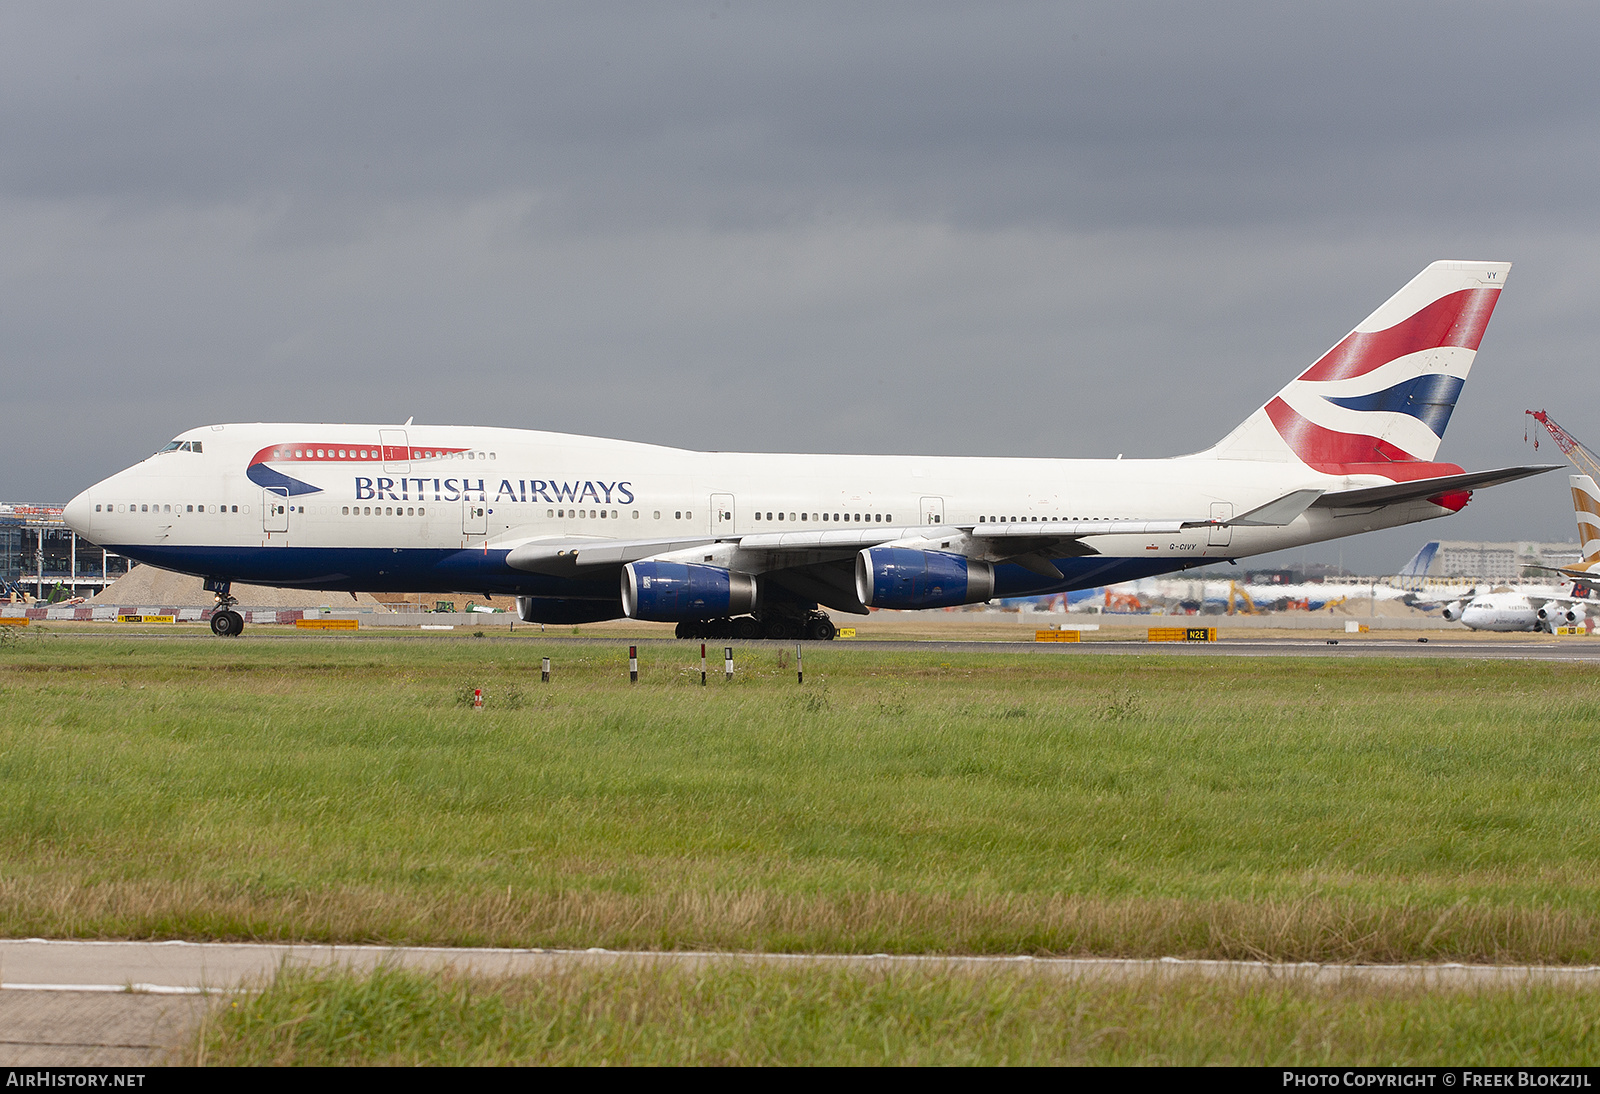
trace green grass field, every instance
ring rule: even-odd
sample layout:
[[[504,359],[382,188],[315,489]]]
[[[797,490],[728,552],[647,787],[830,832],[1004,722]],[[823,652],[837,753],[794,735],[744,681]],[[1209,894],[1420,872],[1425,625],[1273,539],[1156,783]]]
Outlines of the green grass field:
[[[642,683],[627,685],[625,649],[517,638],[497,641],[70,637],[32,629],[0,650],[0,928],[7,936],[163,937],[579,947],[1231,957],[1342,961],[1440,960],[1587,963],[1600,960],[1600,680],[1585,666],[1461,661],[1214,659],[811,649],[798,687],[789,649],[747,647],[734,682],[699,687],[697,644],[643,647]],[[539,684],[540,656],[555,658],[555,683]],[[487,708],[474,713],[466,696],[482,686]]]
[[[547,977],[485,982],[385,969],[371,976],[284,974],[261,994],[225,1004],[212,1013],[189,1061],[231,1065],[448,1064],[839,1065],[884,1064],[1454,1065],[1591,1065],[1600,1060],[1598,993],[1569,987],[1435,993],[1403,988],[1346,987],[1319,989],[1287,983],[1246,984],[1193,977],[1117,984],[1065,982],[1009,969],[984,973],[823,968],[686,970],[658,967],[575,970]]]

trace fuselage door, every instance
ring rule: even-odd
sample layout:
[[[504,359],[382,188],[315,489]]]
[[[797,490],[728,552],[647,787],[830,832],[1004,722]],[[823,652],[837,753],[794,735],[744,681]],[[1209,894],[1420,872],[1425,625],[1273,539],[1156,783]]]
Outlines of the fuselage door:
[[[1231,527],[1221,524],[1211,526],[1208,543],[1212,546],[1228,546],[1231,541]],[[1231,503],[1221,502],[1213,502],[1210,507],[1210,519],[1214,521],[1227,521],[1233,518],[1233,507]]]
[[[402,429],[380,429],[380,441],[382,449],[383,468],[386,473],[403,474],[409,472],[410,452],[406,431]]]
[[[263,530],[270,533],[282,533],[288,531],[288,488],[276,487],[267,487],[263,489],[262,506]]]
[[[733,494],[712,494],[710,501],[710,533],[714,536],[731,536],[735,534],[735,500]]]
[[[944,499],[940,497],[922,497],[921,502],[921,509],[918,517],[923,525],[937,525],[944,522]]]
[[[474,497],[470,493],[463,495],[462,508],[463,532],[468,535],[487,535],[488,529],[486,500]]]

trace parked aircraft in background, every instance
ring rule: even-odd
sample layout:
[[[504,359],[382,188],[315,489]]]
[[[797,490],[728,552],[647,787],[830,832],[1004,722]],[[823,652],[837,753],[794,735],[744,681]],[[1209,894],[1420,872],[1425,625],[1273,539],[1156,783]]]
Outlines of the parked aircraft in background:
[[[1433,459],[1509,270],[1506,262],[1434,262],[1222,440],[1202,453],[1168,459],[1110,460],[718,453],[543,432],[487,427],[272,424],[213,425],[185,432],[153,456],[85,490],[66,507],[65,519],[80,535],[143,563],[202,576],[219,601],[211,626],[221,636],[240,631],[231,582],[349,591],[475,591],[515,595],[523,620],[571,623],[621,617],[678,622],[681,637],[833,637],[833,624],[818,606],[864,615],[870,607],[934,608],[1092,587],[1449,515],[1466,505],[1472,490],[1552,469],[1527,465],[1469,473]]]
[[[1191,576],[1159,576],[1109,588],[1098,588],[1001,602],[1003,606],[1029,607],[1039,611],[1081,611],[1085,610],[1145,612],[1153,607],[1166,611],[1191,611],[1208,614],[1236,610],[1248,613],[1285,608],[1313,612],[1346,602],[1395,601],[1411,604],[1417,599],[1417,590],[1423,589],[1429,567],[1441,544],[1430,540],[1390,579],[1375,582],[1327,579],[1301,582],[1242,582],[1219,575],[1217,570]],[[1475,582],[1463,582],[1454,588],[1449,599],[1472,596],[1476,590]],[[1436,605],[1441,599],[1435,595],[1429,599]]]
[[[1444,618],[1462,623],[1472,629],[1494,631],[1538,631],[1582,623],[1589,616],[1600,612],[1600,598],[1596,594],[1596,584],[1600,582],[1600,490],[1589,475],[1569,476],[1579,532],[1582,560],[1573,567],[1554,570],[1572,580],[1567,586],[1527,586],[1500,589],[1449,604],[1444,609]]]

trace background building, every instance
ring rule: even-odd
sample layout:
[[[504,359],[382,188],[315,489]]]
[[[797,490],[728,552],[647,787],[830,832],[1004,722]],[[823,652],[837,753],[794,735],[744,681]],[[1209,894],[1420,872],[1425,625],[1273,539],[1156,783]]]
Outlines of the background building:
[[[59,585],[58,599],[93,594],[128,571],[129,561],[77,536],[63,521],[63,506],[0,503],[0,581],[43,600],[48,598]]]
[[[1426,575],[1431,578],[1461,578],[1484,582],[1514,582],[1529,579],[1549,579],[1545,569],[1572,565],[1580,559],[1579,546],[1575,543],[1440,541],[1439,548]]]

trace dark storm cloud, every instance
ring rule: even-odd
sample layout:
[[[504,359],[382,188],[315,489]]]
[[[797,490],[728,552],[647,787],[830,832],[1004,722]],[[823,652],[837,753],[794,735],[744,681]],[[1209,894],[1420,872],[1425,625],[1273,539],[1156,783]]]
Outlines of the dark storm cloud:
[[[1485,4],[1192,5],[727,5],[314,5],[33,8],[9,16],[0,79],[0,186],[13,195],[205,202],[284,193],[304,202],[482,195],[511,187],[540,189],[571,214],[600,219],[684,216],[760,223],[807,215],[833,203],[987,224],[1044,219],[1073,225],[1234,223],[1281,215],[1435,217],[1503,200],[1507,177],[1523,181],[1513,202],[1540,216],[1589,203],[1576,167],[1593,162],[1592,14],[1582,6]],[[1466,174],[1436,169],[1466,166],[1484,144],[1511,153]]]
[[[41,5],[0,7],[0,327],[11,417],[0,452],[0,498],[61,498],[198,422],[249,419],[447,420],[555,428],[706,447],[1087,455],[1189,451],[1215,439],[1435,257],[1506,258],[1519,263],[1441,455],[1474,465],[1522,460],[1520,407],[1587,390],[1594,345],[1600,97],[1591,56],[1600,14],[1582,4],[728,4],[691,5]],[[1447,535],[1569,537],[1559,479],[1483,493]],[[1582,400],[1567,412],[1579,434],[1593,417]]]

